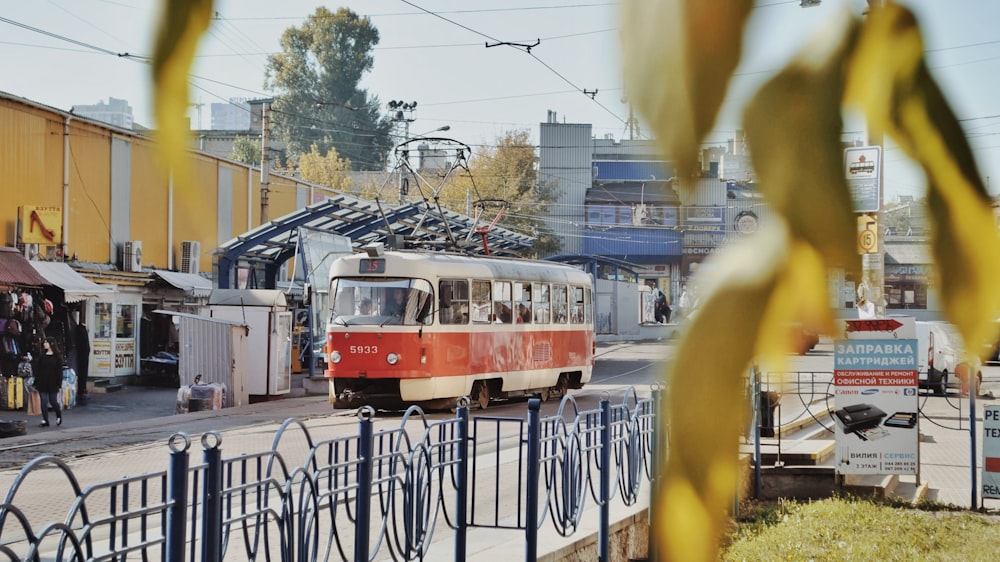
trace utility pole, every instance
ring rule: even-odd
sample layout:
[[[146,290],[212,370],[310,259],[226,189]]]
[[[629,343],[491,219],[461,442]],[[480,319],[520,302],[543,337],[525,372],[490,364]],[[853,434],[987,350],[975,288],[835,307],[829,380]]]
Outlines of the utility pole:
[[[268,213],[269,180],[270,168],[270,123],[269,112],[270,102],[265,101],[262,106],[261,156],[261,202],[260,223],[263,224],[269,222]]]
[[[409,138],[409,124],[415,119],[411,116],[417,105],[417,101],[407,102],[392,100],[387,105],[392,114],[392,118],[394,122],[401,125],[403,133],[401,143],[405,143]],[[401,206],[404,202],[407,191],[407,184],[403,174],[403,168],[402,163],[407,161],[408,157],[408,150],[404,149],[400,154],[400,159],[396,164],[398,176],[398,189],[399,197],[398,202]]]
[[[885,318],[886,314],[887,299],[884,293],[885,245],[885,229],[883,225],[884,189],[884,171],[883,167],[884,160],[883,153],[884,135],[880,132],[873,136],[869,127],[868,134],[868,145],[878,147],[878,156],[879,154],[877,187],[878,193],[878,208],[875,215],[877,226],[877,251],[871,256],[875,258],[863,261],[863,272],[873,287],[871,296],[875,309],[875,317],[880,318]],[[868,8],[862,13],[866,18],[872,10],[877,10],[883,6],[885,0],[867,0]]]

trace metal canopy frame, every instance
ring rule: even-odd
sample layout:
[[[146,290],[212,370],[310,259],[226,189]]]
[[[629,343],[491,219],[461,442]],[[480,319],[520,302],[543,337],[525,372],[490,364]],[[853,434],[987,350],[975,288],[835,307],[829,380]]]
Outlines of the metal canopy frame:
[[[388,205],[381,201],[340,194],[270,221],[221,245],[213,252],[218,288],[237,288],[237,271],[248,268],[247,288],[276,289],[280,266],[297,254],[299,226],[336,233],[350,238],[355,249],[370,243],[382,242],[389,246],[398,245],[400,235],[408,245],[436,250],[448,250],[476,254],[485,253],[475,234],[476,218],[441,209],[426,200],[415,201],[400,205]],[[515,254],[530,248],[535,238],[497,227],[489,233],[487,243],[492,253]],[[258,287],[257,271],[262,268],[264,274],[263,287]]]

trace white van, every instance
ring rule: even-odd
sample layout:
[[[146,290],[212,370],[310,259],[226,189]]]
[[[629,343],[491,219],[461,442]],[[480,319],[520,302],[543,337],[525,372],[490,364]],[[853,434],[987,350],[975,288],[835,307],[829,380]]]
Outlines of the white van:
[[[932,389],[938,394],[945,395],[948,385],[964,386],[964,379],[969,371],[969,365],[964,362],[964,354],[961,337],[954,326],[949,323],[941,321],[916,321],[918,360],[918,387]],[[981,373],[976,373],[973,390],[978,395],[981,383]]]

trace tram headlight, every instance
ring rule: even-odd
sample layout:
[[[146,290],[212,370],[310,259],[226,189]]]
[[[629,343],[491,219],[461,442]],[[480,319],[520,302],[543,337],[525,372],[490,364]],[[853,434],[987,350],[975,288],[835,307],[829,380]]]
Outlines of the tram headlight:
[[[339,363],[343,359],[339,351],[334,350],[329,353],[329,362],[335,364]]]
[[[398,363],[399,359],[399,358],[398,354],[394,352],[390,352],[386,357],[387,362],[391,365],[394,365]]]

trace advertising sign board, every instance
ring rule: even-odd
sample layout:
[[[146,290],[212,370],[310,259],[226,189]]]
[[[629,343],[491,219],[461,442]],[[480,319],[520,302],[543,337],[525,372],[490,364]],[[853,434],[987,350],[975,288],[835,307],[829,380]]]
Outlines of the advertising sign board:
[[[1000,405],[986,405],[984,409],[983,430],[983,469],[981,478],[982,484],[982,498],[1000,499]]]
[[[836,468],[840,474],[917,474],[918,460],[917,343],[913,317],[902,317],[864,321],[848,320],[847,339],[836,342],[834,360],[834,418],[836,425]]]

